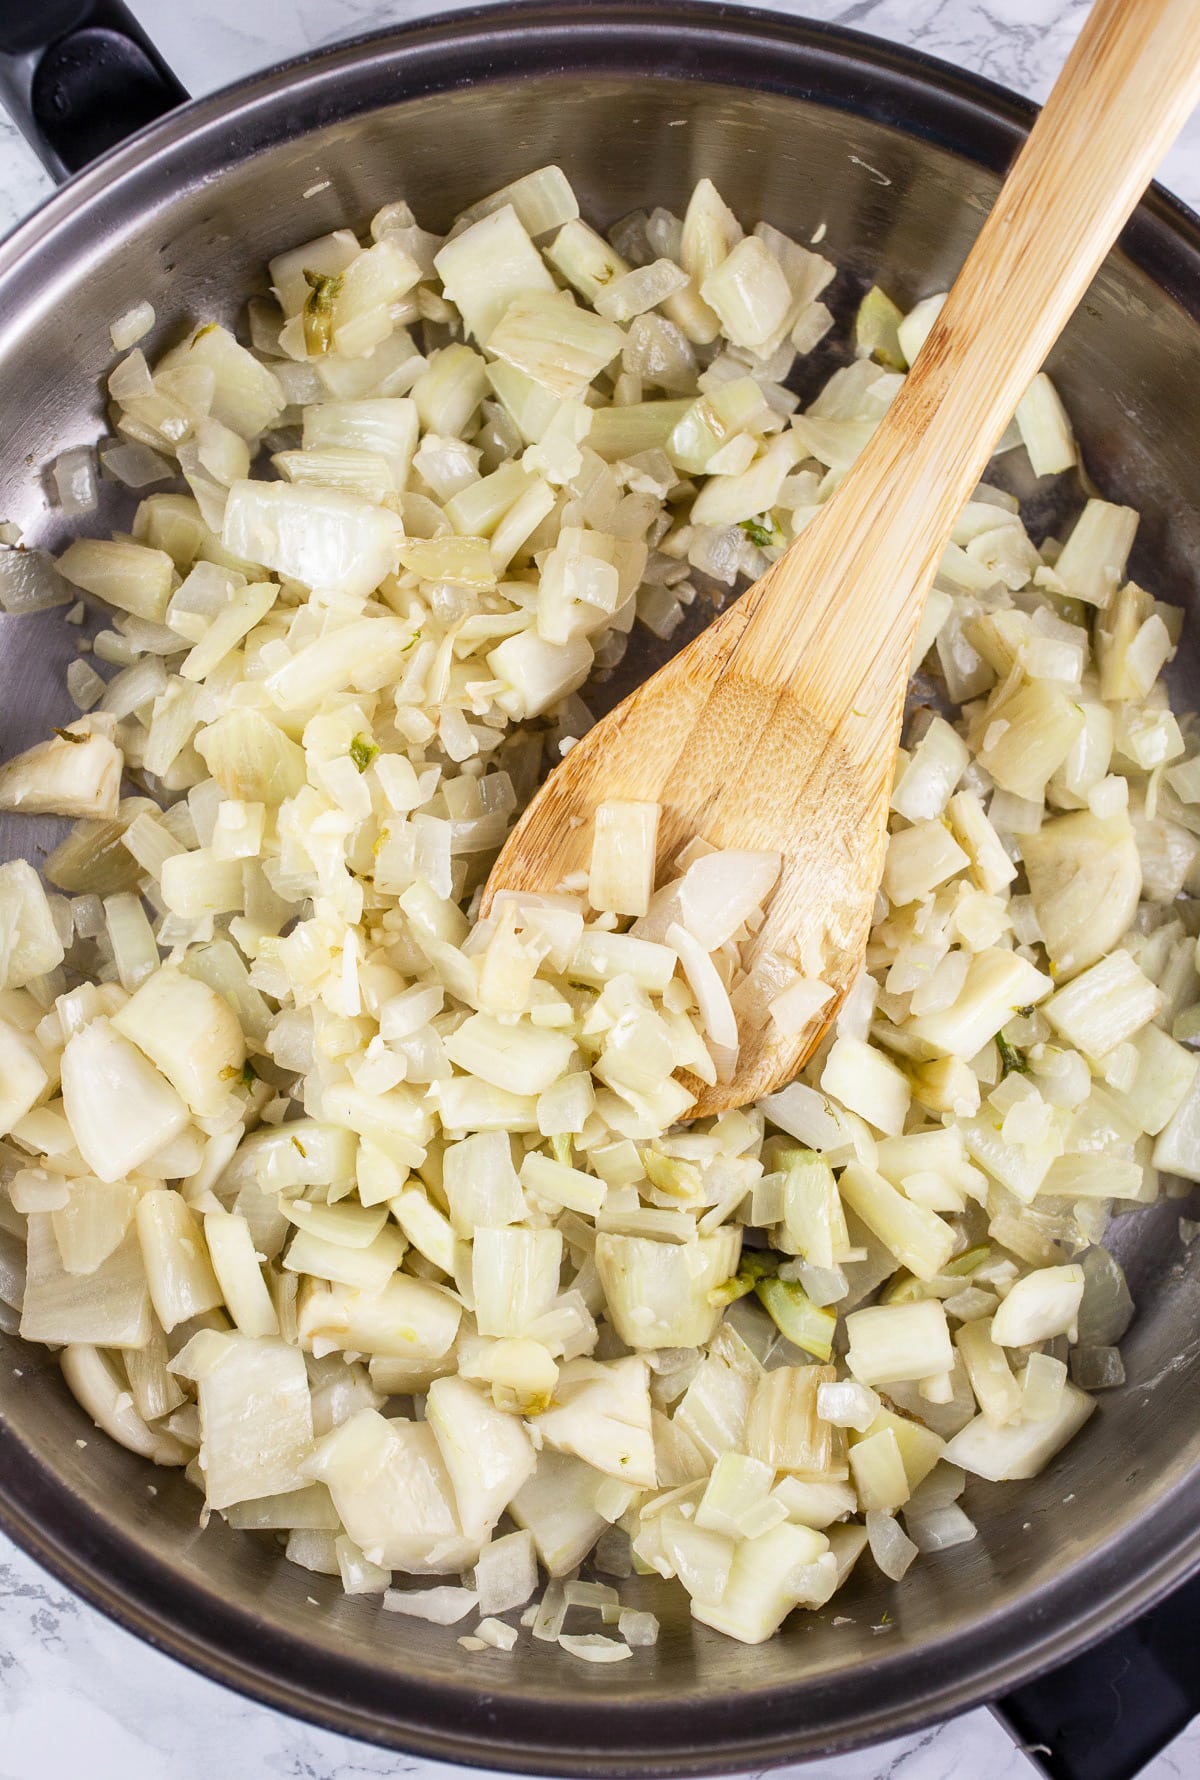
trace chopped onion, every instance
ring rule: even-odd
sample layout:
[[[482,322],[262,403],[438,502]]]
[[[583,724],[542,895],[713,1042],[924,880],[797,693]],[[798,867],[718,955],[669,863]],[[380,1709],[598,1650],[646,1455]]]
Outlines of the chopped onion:
[[[156,319],[155,308],[148,301],[142,300],[114,320],[109,328],[113,347],[117,352],[127,351],[153,329]]]
[[[382,1603],[386,1610],[444,1625],[456,1623],[479,1606],[478,1597],[472,1590],[451,1586],[441,1586],[423,1590],[387,1590]]]
[[[868,1511],[866,1518],[867,1535],[872,1555],[884,1575],[893,1581],[901,1581],[918,1552],[918,1546],[908,1538],[892,1514]]]
[[[38,744],[0,766],[0,808],[31,814],[50,814],[72,817],[111,818],[117,815],[123,755],[107,735],[87,732],[80,721],[57,733],[53,741]]]
[[[93,512],[97,505],[97,481],[94,446],[81,446],[60,454],[53,462],[52,471],[59,509],[68,517],[76,517]]]
[[[0,606],[6,612],[19,615],[41,611],[70,603],[73,597],[72,589],[64,582],[51,558],[43,552],[5,543],[0,549]]]
[[[787,382],[831,325],[829,261],[764,222],[747,233],[707,179],[679,217],[660,207],[595,232],[560,167],[542,167],[469,206],[444,239],[389,203],[363,239],[341,228],[272,261],[273,300],[252,302],[248,346],[211,322],[150,363],[135,344],[158,320],[147,303],[115,321],[105,476],[146,492],[123,533],[69,543],[57,567],[3,527],[0,607],[35,613],[87,591],[110,615],[64,676],[79,719],[0,767],[0,808],[81,818],[45,862],[51,896],[21,859],[0,868],[0,1131],[14,1146],[0,1205],[3,1325],[60,1350],[68,1387],[108,1434],[155,1461],[184,1467],[233,1526],[285,1533],[288,1560],[434,1624],[480,1615],[463,1648],[511,1650],[542,1564],[552,1581],[524,1623],[581,1660],[615,1663],[656,1642],[658,1620],[575,1573],[587,1556],[618,1581],[636,1568],[679,1583],[696,1619],[749,1643],[830,1599],[868,1543],[886,1576],[975,1534],[958,1500],[967,1471],[996,1481],[1036,1475],[1119,1380],[1132,1300],[1103,1240],[1109,1211],[1157,1199],[1161,1172],[1200,1180],[1195,942],[1180,911],[1200,858],[1200,754],[1162,687],[1180,616],[1125,575],[1138,515],[1093,497],[1062,543],[1033,540],[1015,498],[984,482],[960,511],[913,648],[925,685],[894,770],[885,877],[864,962],[840,1005],[820,966],[757,946],[783,860],[691,835],[658,872],[659,806],[617,798],[597,810],[589,861],[546,898],[504,894],[478,919],[488,867],[543,773],[594,721],[580,687],[621,663],[635,621],[666,639],[712,594],[734,594],[815,517],[878,426],[942,307],[937,294],[904,315],[876,288],[858,310],[855,355],[803,405]],[[742,1039],[835,1026],[798,1079],[753,1107],[687,1126],[693,1084],[731,1076]],[[1070,419],[1045,373],[1032,382],[1006,438],[1039,477],[1077,461]],[[50,474],[68,517],[96,506],[95,451],[65,451]],[[575,1629],[581,1610],[617,1633]],[[126,770],[149,794],[119,797]]]

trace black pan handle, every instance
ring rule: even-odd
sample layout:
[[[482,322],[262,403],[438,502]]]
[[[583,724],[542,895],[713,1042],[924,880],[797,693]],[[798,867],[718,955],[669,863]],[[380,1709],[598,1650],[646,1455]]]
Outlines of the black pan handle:
[[[1200,1712],[1200,1573],[1138,1619],[1053,1672],[1027,1684],[997,1703],[996,1710],[1050,1780],[1130,1780]]]
[[[121,0],[0,0],[0,101],[55,180],[61,182],[130,135],[190,97]]]

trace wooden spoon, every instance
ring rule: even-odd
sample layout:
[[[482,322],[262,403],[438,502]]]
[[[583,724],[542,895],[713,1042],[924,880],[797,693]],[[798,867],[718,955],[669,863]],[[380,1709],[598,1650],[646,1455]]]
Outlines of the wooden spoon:
[[[761,930],[743,954],[748,964],[763,950],[781,954],[836,989],[836,999],[798,1036],[743,1028],[735,1076],[711,1089],[696,1081],[695,1117],[750,1102],[792,1078],[819,1042],[859,969],[881,876],[890,792],[914,644],[924,599],[955,521],[1014,411],[1200,93],[1200,0],[1098,0],[901,392],[837,493],[767,573],[695,640],[577,742],[530,804],[499,856],[488,881],[484,910],[500,889],[547,893],[589,864],[595,807],[610,799],[660,803],[658,871],[695,835],[720,848],[776,849],[785,861]]]

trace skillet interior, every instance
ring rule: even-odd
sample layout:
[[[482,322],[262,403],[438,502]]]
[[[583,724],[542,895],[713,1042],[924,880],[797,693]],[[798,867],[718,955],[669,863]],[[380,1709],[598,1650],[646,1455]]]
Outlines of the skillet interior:
[[[807,239],[824,221],[826,249],[842,268],[830,300],[842,317],[873,278],[904,303],[950,282],[1030,114],[999,90],[857,36],[701,6],[602,5],[462,16],[336,50],[189,108],[84,176],[0,249],[1,508],[37,541],[56,541],[38,466],[103,429],[99,382],[110,362],[107,323],[136,297],[149,296],[162,320],[152,351],[199,317],[233,319],[270,254],[404,196],[436,228],[482,191],[549,159],[566,167],[589,217],[604,224],[646,200],[679,208],[694,178],[709,173],[735,208]],[[1130,1379],[1048,1474],[1022,1487],[972,1489],[977,1542],[920,1563],[896,1590],[869,1566],[825,1614],[798,1618],[771,1646],[746,1650],[690,1623],[671,1589],[644,1581],[629,1593],[664,1618],[659,1647],[616,1669],[589,1669],[544,1644],[464,1661],[456,1633],[380,1614],[217,1523],[201,1536],[194,1491],[96,1436],[61,1385],[52,1356],[5,1339],[0,1344],[0,1520],[61,1578],[143,1635],[222,1680],[330,1726],[445,1759],[545,1772],[671,1772],[751,1766],[887,1735],[973,1702],[1062,1657],[1148,1601],[1200,1558],[1200,1243],[1189,1258],[1176,1241],[1180,1203],[1167,1201],[1122,1229],[1119,1244],[1141,1312],[1123,1348]],[[1200,236],[1192,219],[1159,195],[1147,201],[1051,361],[1101,489],[1144,509],[1135,570],[1158,594],[1194,606],[1200,545],[1194,470],[1200,436],[1190,393],[1200,380]],[[62,676],[76,637],[54,612],[32,621],[0,617],[0,749],[11,754],[69,711]],[[37,857],[50,829],[6,818],[0,855]],[[1177,668],[1181,699],[1200,704],[1194,647]],[[114,500],[88,528],[108,533],[130,510]]]

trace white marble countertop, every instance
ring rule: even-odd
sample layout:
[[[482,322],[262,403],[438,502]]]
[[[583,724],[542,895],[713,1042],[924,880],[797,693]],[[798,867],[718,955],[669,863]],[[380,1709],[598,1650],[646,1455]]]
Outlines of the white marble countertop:
[[[89,1780],[238,1780],[253,1773],[275,1780],[356,1780],[401,1773],[445,1780],[455,1771],[397,1756],[310,1728],[237,1697],[149,1649],[72,1597],[0,1535],[0,1780],[63,1780],[81,1773]],[[1081,0],[773,0],[777,9],[855,27],[976,70],[1036,100],[1045,96],[1087,9]],[[455,0],[265,0],[128,0],[190,92],[200,95],[275,61],[367,30],[453,7]],[[1035,1770],[988,1711],[980,1709],[922,1734],[819,1764],[821,1780],[975,1780],[1032,1780]],[[7,231],[49,193],[50,183],[26,145],[0,113],[0,235]],[[1163,182],[1200,208],[1200,114],[1164,163]],[[1149,1780],[1200,1774],[1199,1720],[1143,1774]]]

